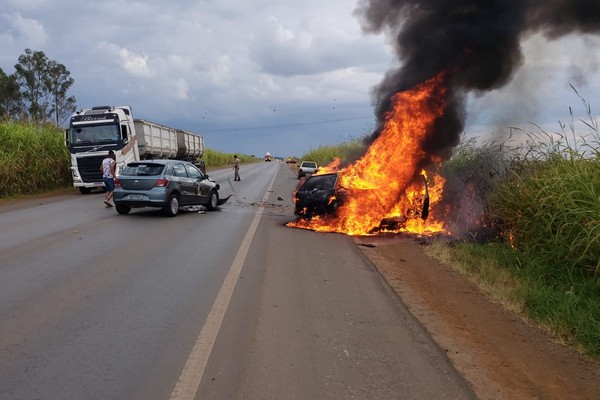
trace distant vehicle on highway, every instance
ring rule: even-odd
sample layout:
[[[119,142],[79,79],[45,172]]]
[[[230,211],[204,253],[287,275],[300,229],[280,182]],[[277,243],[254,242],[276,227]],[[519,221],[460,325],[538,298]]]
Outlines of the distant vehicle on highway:
[[[271,152],[267,152],[265,156],[265,162],[268,162],[272,161],[272,157],[270,153]]]
[[[298,170],[298,179],[299,179],[307,175],[313,174],[317,172],[318,170],[318,166],[316,162],[310,161],[302,161]]]
[[[178,160],[166,160],[148,160],[129,163],[125,166],[115,182],[115,189],[113,198],[117,212],[121,214],[128,214],[132,208],[147,207],[161,208],[164,214],[171,217],[176,216],[182,207],[204,205],[209,210],[215,210],[217,206],[226,202],[229,197],[220,200],[218,192],[221,187],[190,162]]]

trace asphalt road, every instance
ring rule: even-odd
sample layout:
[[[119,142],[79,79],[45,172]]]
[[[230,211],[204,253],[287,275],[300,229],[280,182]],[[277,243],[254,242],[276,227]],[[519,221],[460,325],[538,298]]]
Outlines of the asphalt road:
[[[210,172],[211,177],[222,185],[221,196],[233,195],[227,203],[212,213],[186,212],[170,219],[151,209],[135,210],[125,217],[103,207],[103,194],[69,195],[0,205],[0,400],[61,399],[249,399],[473,399],[472,392],[441,351],[383,281],[374,267],[362,256],[351,237],[286,228],[285,223],[293,219],[291,194],[298,182],[294,173],[283,163],[273,162],[241,166],[241,182],[234,182],[232,170]]]

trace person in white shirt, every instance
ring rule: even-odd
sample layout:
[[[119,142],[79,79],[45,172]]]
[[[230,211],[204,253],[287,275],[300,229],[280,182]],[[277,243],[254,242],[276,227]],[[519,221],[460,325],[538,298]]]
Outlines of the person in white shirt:
[[[103,175],[103,180],[106,190],[104,203],[107,208],[114,206],[109,202],[112,198],[115,185],[114,181],[116,178],[115,172],[116,168],[116,160],[115,154],[113,150],[109,150],[108,155],[102,162],[101,166],[101,170]]]

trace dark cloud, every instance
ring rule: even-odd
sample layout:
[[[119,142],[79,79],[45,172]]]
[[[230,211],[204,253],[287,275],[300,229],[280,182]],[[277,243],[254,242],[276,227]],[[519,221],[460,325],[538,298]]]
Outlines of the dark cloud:
[[[393,45],[401,64],[399,68],[388,72],[374,91],[376,107],[375,112],[380,124],[394,94],[413,87],[442,72],[447,72],[446,84],[449,88],[447,113],[436,123],[436,134],[427,145],[430,151],[444,156],[458,143],[464,127],[466,95],[470,92],[485,92],[502,87],[510,81],[516,71],[523,63],[524,58],[521,47],[522,40],[533,33],[539,32],[552,39],[571,33],[596,34],[600,32],[600,1],[593,0],[362,0],[354,13],[360,18],[365,31],[375,33],[386,32],[394,38]]]

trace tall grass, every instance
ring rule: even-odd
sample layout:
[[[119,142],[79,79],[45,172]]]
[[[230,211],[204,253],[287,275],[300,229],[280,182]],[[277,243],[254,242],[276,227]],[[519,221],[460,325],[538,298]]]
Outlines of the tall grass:
[[[511,140],[520,135],[524,140],[477,147],[470,141],[457,150],[454,157],[442,171],[450,176],[449,182],[461,181],[461,188],[474,187],[483,211],[482,220],[493,224],[495,235],[489,235],[488,239],[500,238],[499,242],[445,246],[445,261],[461,266],[468,260],[468,267],[459,267],[477,280],[482,287],[520,307],[525,315],[556,336],[595,357],[600,357],[600,136],[597,122],[588,103],[581,99],[585,106],[586,118],[576,118],[571,111],[571,120],[567,123],[560,123],[558,132],[548,132],[536,125],[534,132],[513,128]],[[499,280],[491,280],[487,260],[496,257]],[[431,251],[440,259],[442,252],[432,247]],[[507,271],[510,275],[510,279],[502,278]],[[508,287],[502,282],[510,282]]]
[[[525,157],[514,164],[507,178],[496,187],[490,199],[493,212],[502,223],[503,228],[515,247],[546,265],[553,265],[563,273],[569,273],[574,269],[582,269],[598,278],[600,271],[600,150],[597,145],[600,136],[596,123],[588,108],[588,121],[584,121],[588,131],[586,135],[576,134],[574,120],[569,124],[570,131],[565,130],[566,125],[561,125],[561,131],[550,135],[543,130],[527,133],[529,140]]]
[[[41,125],[33,123],[8,121],[0,121],[0,198],[24,195],[38,194],[63,188],[68,188],[73,184],[70,169],[70,155],[64,143],[63,130],[52,125]],[[205,153],[201,159],[205,161],[207,168],[218,168],[233,164],[233,153],[223,153],[206,148]],[[249,155],[237,154],[242,163],[254,162],[262,160]]]
[[[329,164],[338,158],[343,162],[351,162],[357,159],[364,151],[366,147],[362,138],[349,137],[348,139],[336,145],[324,146],[317,147],[312,149],[302,156],[300,161],[304,160],[315,161],[319,166],[324,166]]]
[[[4,197],[40,193],[67,187],[72,183],[69,162],[69,154],[64,144],[63,131],[53,125],[37,125],[33,123],[20,123],[9,121],[2,121],[0,125],[0,197]]]
[[[205,149],[205,154],[199,159],[204,161],[207,169],[213,169],[233,165],[233,156],[237,155],[240,160],[240,163],[244,163],[257,162],[262,160],[251,155],[247,155],[236,153],[224,153],[209,149]]]

